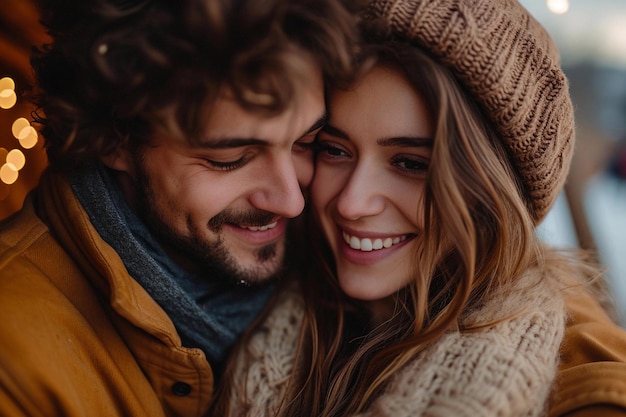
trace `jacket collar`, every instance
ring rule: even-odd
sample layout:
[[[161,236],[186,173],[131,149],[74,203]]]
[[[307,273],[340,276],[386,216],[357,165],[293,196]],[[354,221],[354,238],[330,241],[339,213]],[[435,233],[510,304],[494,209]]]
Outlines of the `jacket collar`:
[[[188,347],[200,347],[215,364],[221,362],[227,350],[246,327],[255,319],[270,297],[273,287],[260,288],[220,287],[216,291],[209,275],[205,277],[192,277],[169,259],[144,225],[130,209],[108,173],[102,166],[92,166],[65,179],[49,176],[50,185],[42,190],[48,196],[41,199],[50,218],[57,234],[65,235],[66,245],[73,247],[92,279],[100,284],[116,310],[130,321],[175,345],[183,344]],[[191,293],[203,297],[207,308],[201,308]],[[145,310],[145,304],[150,306],[148,315]]]

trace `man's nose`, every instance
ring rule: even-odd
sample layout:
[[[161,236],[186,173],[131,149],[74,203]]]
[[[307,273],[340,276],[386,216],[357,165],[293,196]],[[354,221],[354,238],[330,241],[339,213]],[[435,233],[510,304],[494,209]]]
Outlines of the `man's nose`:
[[[292,218],[297,216],[303,211],[305,202],[299,183],[296,169],[292,158],[290,154],[285,154],[272,159],[261,173],[262,177],[257,179],[261,182],[258,187],[253,193],[250,198],[250,203],[255,207],[288,218]]]

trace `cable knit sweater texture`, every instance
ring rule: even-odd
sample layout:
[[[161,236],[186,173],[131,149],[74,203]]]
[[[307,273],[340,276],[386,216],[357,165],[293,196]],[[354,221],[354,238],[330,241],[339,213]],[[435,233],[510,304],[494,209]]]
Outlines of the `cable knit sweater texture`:
[[[522,308],[521,313],[484,330],[464,333],[453,331],[446,334],[410,362],[392,378],[385,390],[360,417],[380,417],[429,416],[435,417],[488,416],[540,416],[545,414],[545,406],[557,371],[559,346],[563,337],[565,314],[562,298],[553,284],[548,284],[544,279],[537,282],[538,274],[528,274],[505,296],[495,298],[476,311],[466,315],[464,320],[486,322],[501,318],[502,312],[518,311]],[[233,390],[233,416],[274,416],[284,398],[284,391],[293,366],[303,312],[303,300],[294,288],[282,293],[276,306],[252,338],[246,349],[252,363],[236,358],[237,368]]]

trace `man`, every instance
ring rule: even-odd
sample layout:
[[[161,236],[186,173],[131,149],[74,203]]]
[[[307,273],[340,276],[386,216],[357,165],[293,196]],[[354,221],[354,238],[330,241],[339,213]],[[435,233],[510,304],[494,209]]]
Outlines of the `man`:
[[[268,301],[274,277],[280,275],[285,253],[287,223],[304,209],[302,190],[311,179],[313,169],[310,145],[325,119],[324,82],[341,80],[350,75],[354,28],[352,13],[336,0],[99,0],[44,3],[42,17],[55,42],[35,55],[33,63],[41,93],[36,99],[50,166],[21,211],[0,226],[0,416],[201,416],[207,411],[217,376],[230,345]]]

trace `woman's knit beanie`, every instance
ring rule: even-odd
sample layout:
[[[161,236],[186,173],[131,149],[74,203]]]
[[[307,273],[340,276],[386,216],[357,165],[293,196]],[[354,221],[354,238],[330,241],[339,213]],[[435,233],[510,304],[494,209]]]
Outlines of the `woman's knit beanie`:
[[[574,114],[566,78],[559,65],[558,51],[544,28],[515,0],[371,0],[366,16],[383,20],[395,37],[407,40],[428,51],[449,67],[494,124],[508,151],[523,183],[527,204],[536,224],[543,219],[555,201],[566,179],[574,148]]]

